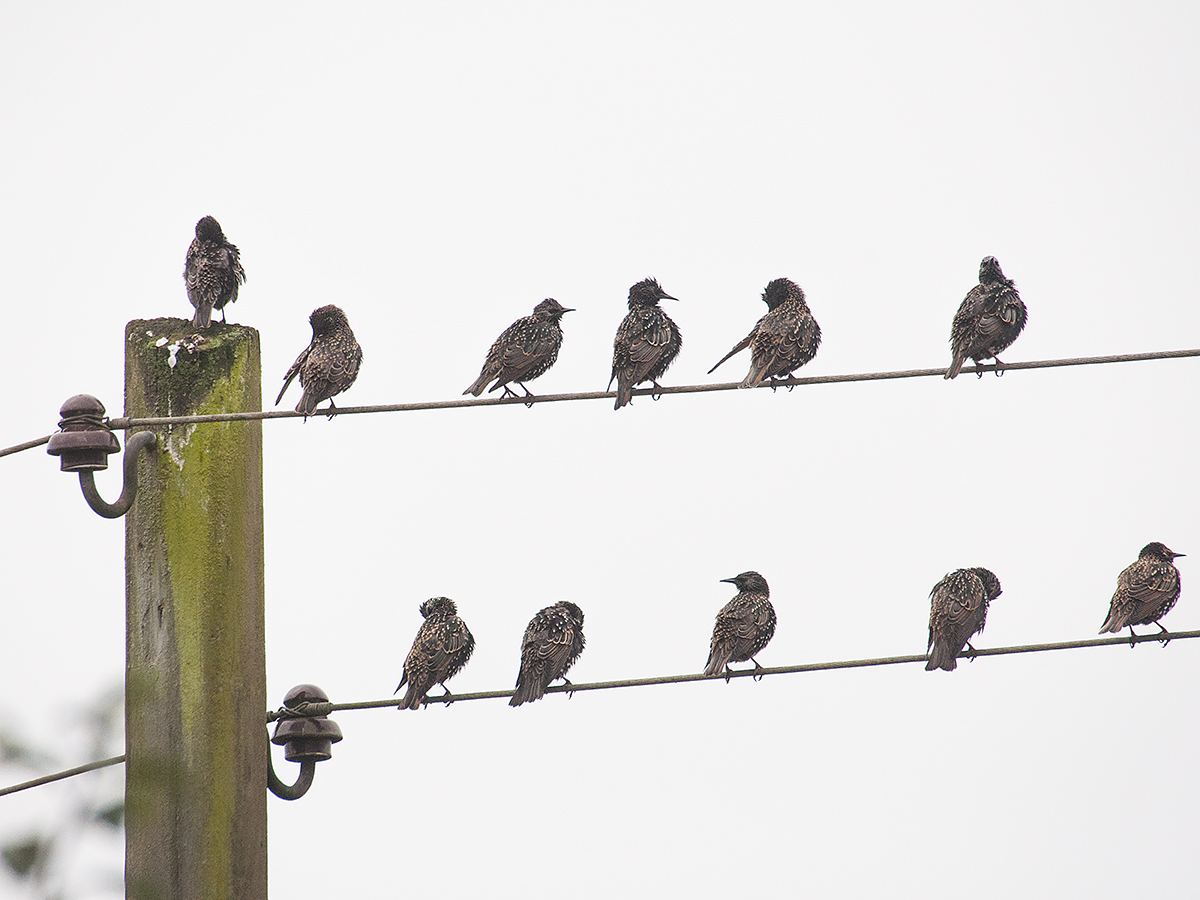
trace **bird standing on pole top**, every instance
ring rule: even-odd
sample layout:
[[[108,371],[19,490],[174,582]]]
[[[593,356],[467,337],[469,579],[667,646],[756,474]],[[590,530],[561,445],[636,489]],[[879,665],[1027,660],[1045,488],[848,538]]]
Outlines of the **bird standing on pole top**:
[[[583,612],[575,603],[560,601],[552,606],[540,610],[529,623],[523,637],[520,668],[514,694],[508,705],[515,706],[540,699],[551,682],[561,678],[569,689],[572,683],[564,676],[584,650]]]
[[[733,583],[740,592],[722,608],[717,615],[710,644],[710,652],[704,674],[710,676],[724,673],[728,683],[732,672],[728,665],[732,662],[753,661],[755,666],[755,680],[761,679],[761,667],[754,657],[765,648],[773,636],[776,626],[776,615],[769,598],[769,587],[763,576],[754,571],[746,571],[732,578],[722,579],[722,583]]]
[[[790,279],[780,278],[769,282],[761,297],[770,310],[756,324],[750,333],[709,370],[709,375],[724,362],[747,347],[751,348],[751,367],[740,388],[753,388],[767,380],[787,379],[794,370],[812,360],[820,344],[821,331],[806,303],[804,291]]]
[[[195,236],[187,251],[184,274],[189,301],[196,310],[193,320],[194,328],[205,329],[209,327],[213,309],[221,310],[223,323],[225,319],[224,307],[237,300],[239,284],[246,282],[246,275],[240,261],[238,248],[227,240],[217,220],[210,216],[205,216],[195,225]]]
[[[632,286],[629,291],[628,302],[629,312],[618,328],[614,343],[613,367],[608,389],[616,379],[618,386],[614,409],[618,409],[630,402],[633,388],[646,381],[651,381],[655,388],[661,388],[657,381],[677,356],[682,346],[681,330],[657,304],[663,299],[677,299],[667,294],[655,279],[648,278]]]
[[[1118,633],[1128,626],[1130,633],[1130,647],[1135,645],[1133,626],[1155,624],[1160,628],[1164,648],[1170,640],[1170,633],[1158,621],[1177,603],[1181,590],[1181,575],[1172,560],[1186,555],[1174,552],[1159,542],[1153,542],[1143,547],[1137,560],[1119,574],[1117,588],[1111,600],[1109,613],[1099,633]]]
[[[403,675],[396,691],[408,684],[409,688],[398,708],[417,710],[434,684],[440,684],[445,691],[444,699],[449,703],[451,695],[445,683],[464,667],[473,653],[475,641],[465,623],[457,614],[457,607],[453,600],[445,597],[434,597],[422,603],[418,609],[425,620],[420,627],[404,664]]]
[[[515,382],[524,390],[527,398],[533,396],[524,383],[542,375],[555,363],[563,340],[563,333],[560,323],[561,316],[574,309],[564,307],[551,297],[537,304],[532,315],[521,318],[505,329],[490,348],[478,379],[462,393],[479,397],[489,382],[496,380],[488,392],[503,388],[503,396],[517,396],[508,386],[509,382]]]
[[[354,382],[358,374],[363,354],[343,311],[334,305],[327,305],[313,311],[309,320],[314,334],[309,345],[296,359],[286,374],[283,386],[274,404],[278,405],[291,382],[298,374],[303,393],[295,409],[306,417],[315,413],[318,404],[324,400],[330,400],[330,406],[324,411],[330,418],[337,413],[332,397],[348,389]]]
[[[1002,593],[999,579],[988,569],[976,567],[957,570],[946,575],[930,590],[931,605],[927,649],[928,656],[926,671],[937,669],[952,671],[957,667],[957,657],[965,646],[969,649],[973,660],[975,651],[968,640],[984,629],[989,603]]]
[[[968,357],[977,364],[986,358],[994,358],[996,375],[1002,374],[1002,363],[997,356],[1014,342],[1026,324],[1027,310],[1012,280],[1006,279],[995,257],[987,256],[981,262],[979,270],[979,284],[971,289],[962,302],[953,320],[951,338],[953,359],[945,378],[952,379],[958,375]]]

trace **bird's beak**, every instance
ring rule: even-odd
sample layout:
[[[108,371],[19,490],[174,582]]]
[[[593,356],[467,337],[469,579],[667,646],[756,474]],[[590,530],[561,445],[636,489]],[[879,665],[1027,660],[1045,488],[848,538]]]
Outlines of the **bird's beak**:
[[[728,578],[726,579],[721,579],[720,582],[723,583],[727,583],[736,584],[736,578]]]
[[[1173,553],[1172,556],[1173,560],[1175,558],[1182,557],[1186,556],[1186,554],[1180,553]]]
[[[659,299],[671,299],[676,301],[679,302],[677,298],[670,295],[662,294]]]
[[[561,312],[565,314],[567,312],[576,311],[576,309],[574,308],[563,308]]]

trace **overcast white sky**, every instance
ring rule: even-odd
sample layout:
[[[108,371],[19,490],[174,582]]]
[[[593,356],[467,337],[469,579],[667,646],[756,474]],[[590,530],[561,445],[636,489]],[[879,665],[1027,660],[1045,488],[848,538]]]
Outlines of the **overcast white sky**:
[[[672,295],[685,346],[664,384],[740,379],[746,355],[704,374],[761,316],[764,284],[783,275],[802,285],[825,337],[809,375],[948,365],[948,326],[984,255],[996,255],[1029,306],[1029,324],[1006,361],[1200,347],[1195,260],[1200,242],[1200,9],[1194,4],[916,4],[831,3],[827,9],[682,4],[396,4],[163,7],[9,4],[0,15],[0,266],[10,387],[0,445],[49,433],[66,396],[85,390],[121,414],[125,321],[191,313],[180,274],[196,219],[211,213],[240,248],[249,280],[228,318],[261,330],[266,402],[309,337],[308,312],[328,302],[345,308],[366,356],[347,405],[456,398],[475,377],[491,340],[545,296],[572,307],[560,360],[534,392],[602,390],[629,285],[653,274]],[[315,681],[337,701],[386,698],[396,686],[425,598],[450,595],[477,638],[475,658],[450,686],[457,692],[511,687],[523,628],[536,609],[567,598],[584,608],[588,646],[572,674],[576,682],[700,671],[715,613],[733,592],[718,580],[754,568],[769,580],[780,623],[763,665],[923,652],[931,586],[950,568],[987,565],[1004,584],[976,647],[1093,637],[1103,621],[1117,574],[1153,539],[1182,552],[1183,598],[1163,623],[1174,631],[1200,627],[1196,359],[967,377],[639,399],[618,413],[609,401],[265,423],[268,698],[276,706],[291,685]],[[1198,642],[982,659],[949,675],[910,666],[549,697],[516,711],[497,701],[335,715],[346,736],[300,802],[269,801],[272,895],[715,896],[1171,896],[1194,894],[1199,801]],[[6,512],[4,723],[82,762],[88,752],[63,723],[124,676],[123,527],[87,511],[76,484],[41,449],[0,460]],[[79,785],[0,799],[0,843],[49,817]],[[81,865],[72,877],[82,897],[102,894]],[[117,840],[87,864],[121,866]],[[0,875],[0,896],[23,896]]]

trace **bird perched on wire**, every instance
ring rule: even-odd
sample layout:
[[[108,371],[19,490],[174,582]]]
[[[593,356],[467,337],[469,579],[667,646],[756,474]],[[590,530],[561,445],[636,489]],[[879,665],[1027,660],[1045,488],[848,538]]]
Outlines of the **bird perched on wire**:
[[[585,642],[582,628],[584,615],[579,606],[567,601],[560,601],[552,606],[540,610],[529,623],[523,637],[520,668],[514,694],[508,705],[515,706],[540,699],[551,682],[561,678],[569,689],[572,684],[564,675],[581,655]]]
[[[926,670],[942,669],[953,672],[957,665],[957,657],[965,646],[969,649],[973,660],[975,652],[968,639],[984,629],[989,603],[1001,594],[1001,586],[997,577],[988,569],[976,567],[957,570],[948,574],[934,586],[930,593],[931,603]]]
[[[315,413],[318,404],[328,398],[331,404],[325,411],[330,418],[337,413],[332,397],[348,389],[354,382],[358,374],[363,354],[343,311],[335,305],[326,305],[313,311],[309,319],[313,332],[311,343],[296,359],[285,375],[284,384],[275,402],[277,406],[291,382],[298,375],[303,394],[295,409],[306,417]]]
[[[209,215],[198,220],[195,229],[195,236],[188,249],[185,261],[184,277],[189,300],[196,310],[193,320],[194,327],[204,329],[209,327],[213,309],[221,310],[225,322],[224,306],[237,300],[239,285],[247,279],[240,261],[238,248],[227,240],[217,220]]]
[[[709,370],[709,375],[724,362],[747,347],[751,347],[751,367],[740,388],[754,388],[766,380],[785,379],[796,369],[810,361],[815,355],[820,343],[821,331],[806,303],[804,291],[790,279],[780,278],[769,282],[761,297],[770,310],[757,323],[750,333]]]
[[[525,392],[527,398],[533,396],[524,383],[543,375],[556,361],[564,336],[559,320],[566,313],[575,310],[561,306],[555,299],[548,298],[536,305],[532,315],[520,318],[506,329],[491,346],[478,379],[462,393],[480,396],[488,383],[495,380],[488,392],[503,388],[503,396],[516,395],[508,386],[508,382],[516,382]]]
[[[418,709],[433,684],[440,684],[446,692],[447,704],[451,695],[445,683],[464,667],[473,653],[475,641],[464,621],[458,616],[455,601],[445,597],[434,597],[422,603],[418,609],[425,620],[420,627],[404,664],[403,676],[394,694],[408,683],[409,687],[398,709]]]
[[[724,673],[727,683],[731,677],[730,662],[754,661],[756,679],[761,679],[761,667],[754,657],[765,648],[773,636],[776,626],[776,614],[769,600],[769,586],[761,574],[748,570],[730,579],[721,579],[722,583],[733,583],[740,592],[718,612],[710,644],[710,652],[704,674],[709,676]]]
[[[997,375],[1001,374],[1002,363],[997,356],[1012,344],[1025,326],[1027,319],[1027,310],[1017,291],[1013,281],[1005,278],[996,257],[988,256],[981,261],[979,272],[979,283],[967,293],[953,320],[951,338],[953,359],[945,378],[955,379],[968,357],[977,363],[988,358],[995,358]]]
[[[630,402],[633,388],[646,381],[651,381],[659,389],[658,380],[680,352],[682,344],[681,332],[676,323],[657,305],[661,299],[677,299],[667,294],[655,279],[649,278],[631,286],[628,297],[628,313],[617,330],[614,343],[613,367],[608,389],[616,379],[618,386],[614,409],[618,409]]]
[[[1135,645],[1133,625],[1156,624],[1164,636],[1163,645],[1169,644],[1170,634],[1158,621],[1177,603],[1181,590],[1181,575],[1172,560],[1185,554],[1174,552],[1159,542],[1153,542],[1143,547],[1137,560],[1119,574],[1117,588],[1111,600],[1109,613],[1099,633],[1118,633],[1128,626],[1131,647]]]

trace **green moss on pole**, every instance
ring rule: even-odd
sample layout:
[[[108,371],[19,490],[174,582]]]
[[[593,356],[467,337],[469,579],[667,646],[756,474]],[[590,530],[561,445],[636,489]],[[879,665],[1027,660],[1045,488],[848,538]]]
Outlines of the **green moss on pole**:
[[[159,429],[160,452],[143,456],[138,497],[126,520],[127,640],[126,742],[127,746],[126,885],[128,898],[266,900],[266,773],[264,596],[261,422],[229,422]],[[125,416],[147,417],[261,410],[261,370],[258,332],[244,326],[212,325],[199,340],[189,320],[165,319],[131,321],[126,328]]]

